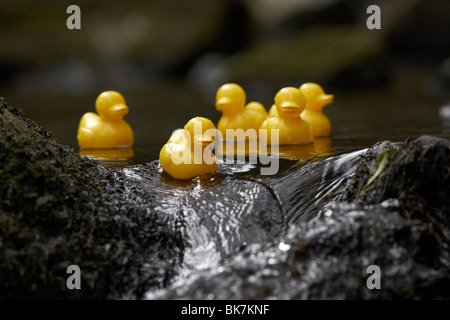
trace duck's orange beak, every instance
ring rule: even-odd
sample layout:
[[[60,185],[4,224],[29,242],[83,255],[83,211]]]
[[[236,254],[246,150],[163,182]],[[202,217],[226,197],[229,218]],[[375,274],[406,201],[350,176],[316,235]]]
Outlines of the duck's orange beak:
[[[298,103],[297,103],[293,101],[286,101],[282,103],[279,109],[284,112],[298,112],[302,109],[301,108]]]
[[[318,99],[322,104],[326,105],[331,104],[334,100],[334,95],[330,94],[331,95],[323,95]]]
[[[232,99],[225,97],[223,97],[217,100],[215,105],[217,110],[222,110],[226,108],[226,107],[232,103]]]
[[[108,109],[108,110],[111,115],[115,115],[120,116],[126,115],[129,111],[129,109],[127,105],[123,104],[117,104],[112,106]]]

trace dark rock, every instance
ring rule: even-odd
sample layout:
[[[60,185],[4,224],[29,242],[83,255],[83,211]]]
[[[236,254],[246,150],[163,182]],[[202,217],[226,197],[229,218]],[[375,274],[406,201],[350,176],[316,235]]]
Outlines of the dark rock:
[[[0,297],[25,299],[120,298],[133,298],[152,288],[161,287],[169,283],[181,258],[183,242],[175,228],[176,219],[170,216],[157,214],[146,209],[152,200],[150,196],[129,183],[121,172],[108,171],[85,157],[80,157],[71,149],[60,144],[51,138],[51,134],[42,129],[33,122],[22,118],[19,111],[7,106],[2,99],[0,105],[0,216],[1,235],[0,240]],[[66,268],[73,263],[81,268],[82,290],[68,290],[66,286]]]
[[[361,162],[351,184],[348,189],[347,200],[356,201],[367,204],[379,203],[387,199],[399,199],[400,213],[408,219],[422,219],[432,221],[439,227],[449,226],[450,220],[450,199],[448,193],[450,182],[450,144],[449,140],[428,136],[423,136],[414,140],[408,140],[401,146],[384,143],[369,151],[365,158],[365,161]],[[390,156],[386,166],[376,182],[375,188],[367,188],[367,184],[377,166],[377,161],[382,153],[390,149],[398,150]]]
[[[175,285],[160,291],[149,293],[146,297],[168,299],[179,298],[202,299],[210,298],[221,299],[436,299],[450,298],[448,201],[449,169],[449,141],[425,136],[402,144],[387,142],[379,143],[367,151],[355,165],[356,173],[346,181],[321,209],[316,208],[316,217],[294,222],[285,237],[271,243],[252,244],[223,260],[220,267],[193,275],[187,284]],[[380,155],[391,149],[395,149],[374,188],[367,192],[367,182],[374,173]],[[381,289],[368,289],[366,282],[370,275],[366,269],[372,265],[377,265],[381,271]],[[330,159],[325,159],[316,163],[315,169],[323,174],[328,166],[321,165]],[[293,168],[288,175],[299,176],[300,170]]]
[[[441,245],[435,231],[428,225],[422,225],[418,222],[407,222],[398,215],[387,211],[381,206],[369,208],[341,207],[335,209],[330,217],[324,217],[293,228],[285,240],[279,244],[265,245],[255,244],[224,261],[223,266],[200,275],[188,285],[181,285],[159,293],[159,295],[149,295],[150,298],[178,298],[205,299],[212,296],[216,299],[387,299],[448,298],[450,294],[448,269],[439,262]],[[378,265],[381,270],[381,290],[369,290],[365,284],[369,276],[366,269],[371,265]]]

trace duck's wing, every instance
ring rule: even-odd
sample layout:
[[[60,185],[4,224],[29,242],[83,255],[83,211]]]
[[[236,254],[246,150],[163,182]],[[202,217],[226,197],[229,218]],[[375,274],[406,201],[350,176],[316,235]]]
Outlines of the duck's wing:
[[[88,112],[83,115],[80,121],[78,131],[78,137],[82,136],[86,139],[90,138],[94,136],[94,130],[100,123],[101,119],[97,114],[90,112]]]
[[[176,144],[180,144],[185,143],[186,138],[185,137],[185,129],[176,129],[172,134],[167,143],[170,144],[174,143]]]
[[[278,116],[278,111],[275,104],[273,104],[269,111],[268,116],[269,117],[274,117]]]

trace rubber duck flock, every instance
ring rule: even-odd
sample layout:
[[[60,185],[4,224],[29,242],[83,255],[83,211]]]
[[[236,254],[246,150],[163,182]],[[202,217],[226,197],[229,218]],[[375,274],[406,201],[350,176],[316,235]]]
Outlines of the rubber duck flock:
[[[331,122],[323,112],[323,108],[333,102],[335,96],[325,93],[322,87],[315,83],[306,83],[298,88],[292,87],[281,88],[275,96],[274,102],[268,113],[261,103],[253,101],[246,104],[246,93],[240,85],[233,83],[228,83],[223,85],[217,90],[215,106],[217,110],[223,112],[216,128],[212,121],[203,117],[195,117],[188,121],[184,128],[175,131],[160,151],[159,159],[162,169],[175,179],[190,179],[201,175],[215,172],[218,165],[217,159],[208,147],[213,146],[218,132],[220,139],[233,138],[228,135],[237,130],[246,131],[252,128],[257,133],[266,130],[262,143],[269,145],[301,145],[313,143],[315,137],[325,137],[331,135]],[[77,138],[80,149],[104,149],[125,148],[133,146],[133,132],[129,124],[123,119],[129,110],[124,98],[121,94],[115,91],[105,91],[99,95],[96,101],[96,110],[98,114],[90,112],[83,115],[79,124]],[[278,139],[272,140],[271,130],[276,130]]]

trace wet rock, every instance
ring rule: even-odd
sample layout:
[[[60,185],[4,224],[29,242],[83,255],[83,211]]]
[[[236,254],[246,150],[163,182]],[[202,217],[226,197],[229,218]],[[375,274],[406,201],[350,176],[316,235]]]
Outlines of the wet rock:
[[[362,208],[350,207],[337,207],[331,216],[311,221],[292,229],[284,241],[270,246],[256,244],[248,247],[226,260],[222,266],[206,274],[198,275],[192,283],[171,288],[156,295],[149,294],[149,298],[178,298],[205,299],[212,296],[216,299],[388,299],[445,298],[449,296],[449,276],[447,268],[439,262],[439,240],[431,227],[422,225],[417,222],[410,223],[381,207]],[[381,290],[369,290],[366,285],[369,275],[366,269],[371,265],[378,265],[381,270]]]
[[[425,136],[402,144],[387,142],[379,143],[365,153],[355,165],[356,172],[343,183],[330,199],[329,203],[324,203],[321,210],[317,208],[316,216],[305,220],[293,221],[287,234],[276,242],[251,244],[225,259],[217,268],[192,275],[189,281],[174,284],[166,289],[148,293],[147,298],[171,299],[176,298],[205,299],[212,297],[216,299],[425,299],[446,298],[450,297],[448,199],[450,150],[448,140]],[[373,188],[367,191],[367,183],[374,174],[380,158],[388,150],[394,150]],[[377,265],[381,271],[381,289],[368,289],[367,282],[369,277],[368,266]],[[316,170],[323,170],[319,160]],[[297,170],[293,168],[290,174],[295,174]]]
[[[348,188],[347,200],[368,204],[379,203],[388,199],[398,199],[400,207],[400,213],[407,219],[418,219],[434,221],[437,225],[442,227],[450,224],[450,199],[448,192],[450,177],[449,163],[450,159],[450,144],[449,140],[428,136],[423,136],[415,140],[409,140],[400,146],[387,143],[381,143],[367,153],[365,161],[361,162],[353,179]],[[374,174],[381,156],[385,155],[388,150],[394,150],[381,174],[374,182],[372,186],[368,186],[368,181]]]
[[[2,298],[48,299],[97,298],[133,298],[152,288],[164,286],[169,283],[179,263],[183,243],[175,227],[177,220],[173,217],[148,211],[148,205],[152,197],[130,183],[122,173],[107,170],[85,157],[80,157],[71,149],[62,145],[53,139],[50,134],[31,121],[22,118],[18,110],[7,106],[4,100],[0,100],[0,294]],[[81,268],[81,290],[67,290],[66,281],[69,276],[66,272],[67,267],[74,264]]]

